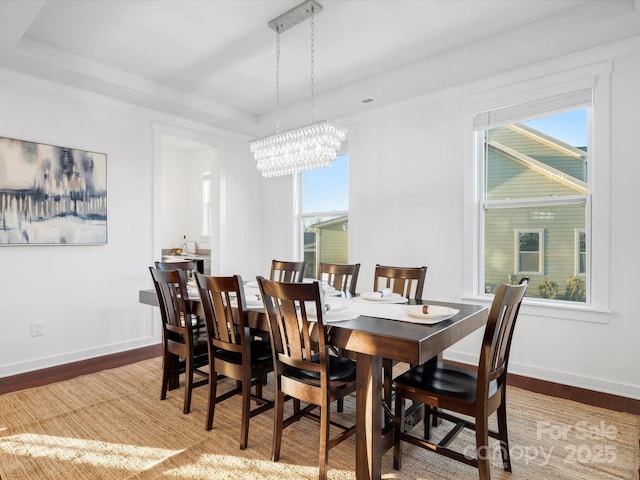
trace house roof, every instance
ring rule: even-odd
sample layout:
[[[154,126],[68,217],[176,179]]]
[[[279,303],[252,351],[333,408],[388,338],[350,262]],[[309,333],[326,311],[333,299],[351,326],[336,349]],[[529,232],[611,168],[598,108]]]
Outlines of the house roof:
[[[545,176],[553,181],[568,187],[580,194],[585,194],[587,190],[586,175],[587,150],[578,148],[523,124],[515,124],[492,128],[488,146],[504,156],[522,164],[529,169]]]
[[[347,215],[344,215],[310,225],[309,228],[318,229],[326,228],[327,227],[336,225],[341,223],[345,223],[349,220]]]

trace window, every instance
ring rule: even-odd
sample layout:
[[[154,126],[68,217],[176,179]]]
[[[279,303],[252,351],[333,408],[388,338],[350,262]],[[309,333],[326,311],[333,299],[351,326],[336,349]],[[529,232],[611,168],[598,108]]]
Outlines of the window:
[[[337,157],[330,167],[322,169],[304,171],[302,175],[302,214],[301,212],[303,258],[307,263],[304,277],[315,278],[318,262],[337,263],[348,263],[348,154],[342,154]]]
[[[520,274],[543,274],[543,249],[544,235],[543,230],[516,230],[516,264],[515,271]]]
[[[592,101],[591,88],[566,94],[485,112],[474,117],[476,136],[478,168],[482,175],[480,202],[479,229],[481,233],[481,255],[484,261],[479,283],[484,292],[493,292],[497,285],[507,282],[517,283],[522,276],[531,278],[526,296],[550,300],[586,302],[586,295],[573,294],[576,272],[588,278],[589,232],[587,220],[591,198],[589,193],[589,118]]]

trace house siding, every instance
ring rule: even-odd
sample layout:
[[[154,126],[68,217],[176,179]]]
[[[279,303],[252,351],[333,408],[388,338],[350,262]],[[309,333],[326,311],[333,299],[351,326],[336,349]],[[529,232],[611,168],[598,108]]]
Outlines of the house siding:
[[[493,292],[498,285],[504,283],[517,283],[522,276],[530,277],[530,285],[526,294],[531,297],[540,297],[540,283],[545,279],[555,281],[558,286],[558,299],[563,299],[568,279],[576,275],[576,230],[585,228],[585,205],[581,203],[550,206],[546,205],[511,208],[494,208],[485,210],[485,292]],[[487,162],[487,200],[578,195],[579,190],[558,182],[538,171],[530,169],[526,164],[495,148],[489,147]],[[555,168],[564,172],[573,171],[582,172],[584,166],[576,167],[584,161],[565,156],[570,166],[563,165],[560,159],[550,157],[551,146],[535,147],[533,140],[504,127],[491,130],[491,140],[496,139],[523,154],[543,162],[551,159]],[[517,230],[538,230],[542,231],[541,253],[543,257],[541,272],[524,272],[517,269],[518,246],[516,234]]]
[[[530,277],[529,296],[538,297],[540,282],[544,279],[550,279],[559,284],[559,299],[566,289],[567,280],[575,275],[576,229],[584,229],[584,205],[570,205],[487,210],[485,216],[485,290],[493,292],[498,284],[516,282],[523,276]],[[517,258],[516,230],[539,230],[543,232],[543,269],[541,273],[521,272],[516,271]]]
[[[338,219],[332,219],[328,221],[323,221],[311,226],[315,236],[315,240],[310,242],[305,236],[305,248],[304,257],[307,263],[306,270],[306,275],[316,277],[317,275],[317,266],[319,262],[332,263],[348,263],[348,232],[345,227],[348,220],[346,216]]]
[[[328,263],[348,263],[348,234],[343,227],[344,223],[336,225],[332,225],[328,227],[320,229],[318,234],[320,249],[320,261]]]

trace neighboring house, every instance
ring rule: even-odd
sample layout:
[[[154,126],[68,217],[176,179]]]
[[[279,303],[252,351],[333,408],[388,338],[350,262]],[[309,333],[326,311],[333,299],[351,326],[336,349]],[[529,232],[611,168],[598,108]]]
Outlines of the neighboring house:
[[[318,263],[322,262],[331,263],[348,263],[348,216],[344,215],[327,220],[315,223],[307,227],[304,233],[304,258],[307,263],[306,271],[308,276],[316,277]]]
[[[525,276],[531,278],[527,295],[564,299],[566,287],[570,279],[584,279],[586,268],[585,203],[569,203],[564,205],[543,205],[487,210],[485,220],[485,289],[489,294],[499,283],[514,282]],[[491,129],[487,141],[487,200],[496,200],[526,198],[564,197],[587,194],[587,152],[583,149],[574,147],[522,124],[512,124]],[[543,280],[558,284],[555,292],[538,288]],[[577,297],[566,300],[585,301],[580,292]]]

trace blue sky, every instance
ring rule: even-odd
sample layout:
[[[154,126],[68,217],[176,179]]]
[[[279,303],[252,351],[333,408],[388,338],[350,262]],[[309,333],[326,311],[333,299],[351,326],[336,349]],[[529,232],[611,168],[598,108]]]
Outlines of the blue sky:
[[[303,212],[328,212],[336,210],[348,210],[348,153],[338,156],[330,167],[315,170],[305,171],[303,175]],[[555,115],[547,116],[522,123],[577,147],[587,146],[588,124],[588,109],[580,109]]]
[[[303,199],[302,212],[326,212],[336,210],[348,210],[348,154],[343,154],[338,156],[330,167],[313,170],[305,171],[303,175]]]
[[[522,123],[577,147],[582,147],[587,146],[587,140],[588,130],[587,126],[588,116],[588,109],[580,109],[564,113],[544,117]]]

